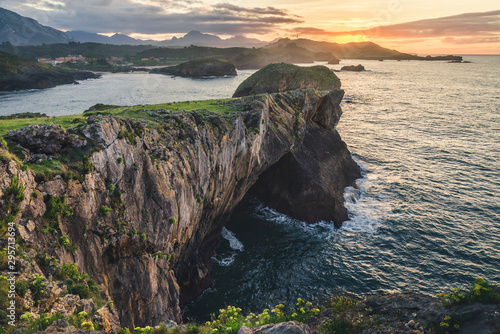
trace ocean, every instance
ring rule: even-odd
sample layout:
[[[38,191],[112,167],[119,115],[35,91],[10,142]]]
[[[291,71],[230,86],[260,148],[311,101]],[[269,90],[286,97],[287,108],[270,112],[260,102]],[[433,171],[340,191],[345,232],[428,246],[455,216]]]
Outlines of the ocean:
[[[240,306],[245,312],[256,311],[279,304],[293,305],[298,297],[315,302],[346,292],[362,295],[391,291],[415,291],[432,294],[454,287],[465,287],[479,276],[500,284],[500,56],[465,56],[471,63],[349,60],[329,67],[337,69],[344,65],[363,63],[367,72],[337,72],[346,92],[339,132],[363,171],[363,178],[358,180],[356,188],[346,188],[345,195],[350,220],[337,230],[330,221],[308,225],[267,208],[253,198],[246,198],[238,207],[224,230],[222,242],[214,257],[213,273],[214,285],[197,300],[185,308],[184,315],[192,320],[206,320],[209,314],[228,305]],[[239,83],[255,71],[240,71],[238,77],[206,80],[196,80],[144,74],[105,74],[103,78],[44,90],[0,94],[0,115],[29,111],[57,115],[80,113],[96,103],[129,105],[230,97]]]

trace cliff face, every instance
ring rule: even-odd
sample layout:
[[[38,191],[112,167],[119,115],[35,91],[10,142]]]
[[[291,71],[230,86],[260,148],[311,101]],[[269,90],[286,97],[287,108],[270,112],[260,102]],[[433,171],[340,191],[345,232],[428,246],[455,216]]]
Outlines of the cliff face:
[[[20,235],[26,244],[40,254],[47,253],[65,262],[74,262],[99,283],[117,308],[122,325],[131,327],[155,324],[167,320],[181,321],[180,307],[195,298],[210,285],[210,258],[219,242],[222,228],[237,204],[254,185],[256,194],[270,186],[273,194],[282,193],[277,199],[262,197],[265,201],[291,215],[310,221],[321,219],[334,220],[338,226],[346,216],[341,194],[345,186],[352,185],[359,175],[359,168],[352,160],[335,127],[341,112],[339,106],[344,91],[336,90],[327,94],[309,90],[250,97],[229,102],[243,111],[230,117],[194,111],[186,112],[150,111],[149,115],[155,119],[146,126],[139,121],[108,116],[90,116],[85,125],[74,129],[74,133],[97,146],[86,162],[87,173],[78,180],[56,176],[53,180],[38,183],[31,170],[23,170],[12,160],[0,158],[0,198],[5,201],[5,191],[16,175],[26,187],[24,200],[20,203],[21,213],[16,219]],[[55,225],[47,220],[48,199],[64,195],[72,215],[59,215]],[[73,248],[59,246],[57,239],[68,237]],[[298,188],[287,183],[291,174],[299,178]],[[54,226],[52,235],[43,233],[48,224]],[[304,209],[292,210],[299,202]],[[290,174],[280,177],[282,170],[287,170]],[[44,196],[34,196],[38,192]]]

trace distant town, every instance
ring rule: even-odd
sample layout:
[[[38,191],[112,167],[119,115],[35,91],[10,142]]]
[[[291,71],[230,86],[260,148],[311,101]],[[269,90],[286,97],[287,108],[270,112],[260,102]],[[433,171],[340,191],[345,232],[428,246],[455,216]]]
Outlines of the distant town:
[[[128,57],[128,58],[112,56],[108,58],[101,58],[99,59],[95,58],[85,57],[81,55],[69,55],[64,57],[50,58],[46,58],[42,57],[37,59],[39,63],[48,64],[54,66],[65,64],[83,65],[120,66],[130,66],[134,65],[147,66],[151,66],[158,65],[162,63],[167,59],[163,58],[158,58],[154,57],[135,59],[135,57]]]

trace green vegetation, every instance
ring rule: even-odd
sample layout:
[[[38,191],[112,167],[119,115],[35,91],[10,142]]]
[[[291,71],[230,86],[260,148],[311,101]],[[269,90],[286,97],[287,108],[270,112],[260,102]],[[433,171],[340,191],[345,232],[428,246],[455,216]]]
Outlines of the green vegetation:
[[[58,197],[54,197],[48,196],[46,199],[46,211],[43,217],[53,220],[57,220],[60,216],[65,217],[70,217],[72,214],[72,208],[68,205],[67,201],[67,197],[65,195]]]
[[[497,290],[498,286],[491,284],[483,278],[480,277],[475,279],[473,286],[469,286],[466,291],[456,288],[451,289],[449,293],[440,293],[436,296],[441,300],[442,304],[446,306],[450,306],[460,304],[465,304],[474,302],[493,303],[500,303],[500,294]]]
[[[176,218],[173,217],[169,219],[169,223],[172,225],[176,224],[177,221]]]
[[[101,206],[100,209],[99,214],[102,216],[107,216],[112,210],[112,209],[106,206]]]
[[[141,233],[140,236],[143,241],[146,241],[147,239],[147,235],[145,233]]]
[[[239,85],[232,97],[237,97],[267,93],[274,93],[299,89],[303,89],[312,88],[320,90],[329,90],[338,89],[342,86],[340,80],[331,70],[324,66],[300,67],[300,66],[284,63],[277,63],[266,66],[249,77]]]
[[[9,77],[9,76],[23,73],[24,69],[36,67],[37,68],[50,68],[50,66],[41,64],[37,62],[14,55],[10,53],[2,52],[0,50],[0,79],[5,77]]]
[[[122,157],[118,157],[117,159],[117,163],[120,164],[122,164],[124,160],[123,159]]]
[[[25,198],[24,192],[26,188],[18,178],[16,175],[11,178],[11,183],[9,187],[5,190],[3,198],[4,199],[3,203],[0,207],[2,215],[0,215],[0,235],[4,235],[7,230],[7,225],[15,220],[20,213],[20,204]]]

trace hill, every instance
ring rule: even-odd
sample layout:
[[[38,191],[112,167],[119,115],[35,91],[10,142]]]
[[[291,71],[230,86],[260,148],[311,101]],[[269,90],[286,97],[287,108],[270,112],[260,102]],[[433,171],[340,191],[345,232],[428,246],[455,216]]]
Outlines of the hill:
[[[10,91],[28,89],[41,89],[53,87],[58,85],[75,83],[78,80],[83,80],[91,78],[97,78],[100,76],[91,72],[73,71],[53,67],[42,64],[4,52],[0,52],[0,91]]]
[[[20,46],[27,45],[36,45],[60,43],[66,43],[70,41],[70,39],[64,32],[42,25],[35,20],[30,18],[24,17],[16,13],[0,7],[0,42],[8,42],[14,45]]]

